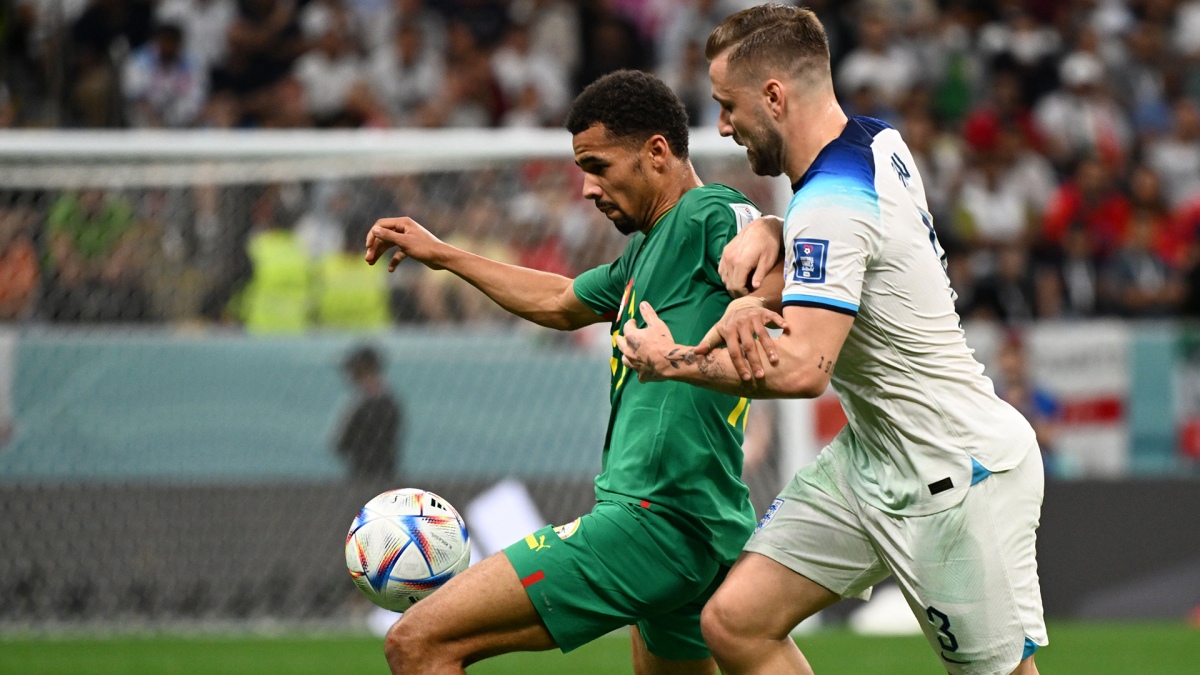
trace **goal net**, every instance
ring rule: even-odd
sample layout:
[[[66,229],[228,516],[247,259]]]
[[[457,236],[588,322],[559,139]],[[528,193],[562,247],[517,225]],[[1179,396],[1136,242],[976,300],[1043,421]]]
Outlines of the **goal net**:
[[[616,258],[625,240],[581,194],[582,175],[572,162],[570,135],[560,131],[488,131],[91,133],[55,131],[0,134],[0,630],[83,624],[151,626],[161,622],[308,621],[347,624],[364,608],[345,570],[342,551],[346,530],[361,504],[385,488],[418,487],[439,493],[466,515],[479,554],[488,554],[543,523],[564,523],[589,510],[606,426],[609,340],[605,327],[563,335],[514,320],[453,276],[406,261],[394,274],[361,262],[366,230],[380,216],[410,215],[446,241],[493,258],[570,276]],[[706,129],[693,131],[692,158],[702,179],[738,187],[766,211],[782,212],[788,185],[750,175],[742,148]],[[748,474],[759,508],[779,487],[769,406],[747,422],[756,450]]]

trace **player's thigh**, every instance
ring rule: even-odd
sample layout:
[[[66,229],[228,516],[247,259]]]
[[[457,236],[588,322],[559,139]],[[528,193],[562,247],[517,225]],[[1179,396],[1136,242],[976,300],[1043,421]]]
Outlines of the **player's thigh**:
[[[929,640],[947,670],[955,675],[986,675],[1011,673],[1040,646],[1047,644],[1036,564],[1035,545],[1043,492],[1042,464],[1039,451],[1035,448],[1021,465],[1009,471],[993,474],[971,487],[962,503],[943,512],[922,517],[898,518],[881,514],[869,519],[879,547]]]
[[[446,585],[405,612],[389,634],[389,640],[397,639],[417,643],[419,647],[437,652],[438,656],[469,663],[488,656],[515,651],[533,651],[553,649],[556,645],[527,596],[514,568],[503,554],[495,554],[451,579]]]
[[[641,625],[630,626],[632,661],[635,675],[714,675],[718,672],[715,661],[711,657],[690,659],[671,659],[660,656],[651,651],[647,645],[642,633],[643,629]]]
[[[705,606],[726,578],[728,568],[720,565],[702,593],[691,592],[692,598],[668,610],[639,620],[636,625],[635,656],[640,648],[654,656],[657,669],[649,672],[670,672],[683,668],[683,664],[690,663],[698,669],[711,658],[711,653],[704,639],[701,624],[701,616]]]
[[[705,543],[691,539],[662,516],[635,505],[613,502],[600,502],[593,511],[568,526],[541,529],[505,550],[536,609],[564,653],[618,628],[630,625],[644,618],[668,612],[694,599],[708,588],[721,566],[709,556]],[[697,625],[695,640],[703,644]]]
[[[757,639],[779,640],[787,636],[800,622],[841,599],[839,595],[772,559],[751,551],[745,551],[733,567],[706,607],[706,621],[713,622],[729,637],[751,637]]]
[[[784,489],[763,517],[744,550],[764,557],[841,598],[868,599],[872,586],[886,578],[888,572],[847,496],[849,489],[840,468],[835,445],[823,452],[816,461],[800,471]],[[757,561],[756,567],[766,565]],[[743,566],[751,563],[738,562]]]

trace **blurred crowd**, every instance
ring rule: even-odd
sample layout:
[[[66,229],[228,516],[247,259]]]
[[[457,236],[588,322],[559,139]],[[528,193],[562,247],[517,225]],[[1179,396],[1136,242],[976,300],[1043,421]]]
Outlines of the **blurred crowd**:
[[[835,85],[846,112],[877,117],[900,129],[917,161],[963,317],[1018,322],[1043,318],[1200,316],[1200,0],[818,0],[810,3],[829,33]],[[698,133],[712,133],[718,110],[711,100],[703,45],[712,27],[747,0],[15,0],[4,14],[0,125],[34,127],[468,127],[559,126],[574,95],[595,78],[618,67],[656,71],[682,97]],[[253,324],[256,311],[277,312],[303,278],[306,326],[328,313],[354,314],[327,297],[351,271],[348,255],[357,263],[361,232],[376,217],[401,213],[422,216],[440,235],[499,258],[571,275],[614,256],[622,241],[578,197],[572,169],[537,163],[492,171],[318,184],[117,193],[102,190],[7,197],[0,206],[0,274],[21,281],[2,284],[0,318],[42,317],[51,320],[171,319],[191,316]],[[385,286],[371,306],[379,322],[495,319],[487,303],[448,280],[423,276]],[[289,248],[306,251],[304,268],[288,270]],[[722,179],[721,167],[700,172],[709,181]],[[119,308],[95,298],[121,298]]]

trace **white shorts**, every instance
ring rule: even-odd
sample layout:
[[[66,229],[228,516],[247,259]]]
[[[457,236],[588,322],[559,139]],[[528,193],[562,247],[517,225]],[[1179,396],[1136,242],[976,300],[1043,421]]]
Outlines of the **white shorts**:
[[[1040,646],[1048,645],[1036,564],[1035,541],[1044,490],[1043,462],[1036,446],[1015,469],[991,474],[970,487],[962,503],[936,514],[913,517],[892,516],[858,499],[849,488],[842,469],[839,444],[835,441],[810,465],[799,472],[774,503],[744,549],[776,561],[842,597],[869,598],[872,586],[893,575],[947,671],[954,675],[1007,675]]]

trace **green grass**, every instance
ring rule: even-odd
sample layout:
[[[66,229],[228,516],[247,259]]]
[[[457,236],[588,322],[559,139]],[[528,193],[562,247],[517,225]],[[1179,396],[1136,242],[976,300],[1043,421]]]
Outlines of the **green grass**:
[[[379,639],[356,637],[249,637],[241,638],[123,637],[78,639],[50,638],[0,638],[0,675],[262,675],[276,673],[292,675],[353,673],[386,675]],[[1181,624],[1155,623],[1113,624],[1056,623],[1050,629],[1052,645],[1038,653],[1038,668],[1046,675],[1195,675],[1200,672],[1200,630]],[[937,675],[944,672],[922,638],[863,638],[838,629],[801,637],[800,643],[818,675]],[[515,674],[614,675],[630,673],[628,640],[614,637],[601,639],[566,656],[555,652],[507,655],[471,667],[470,675],[502,675]]]

